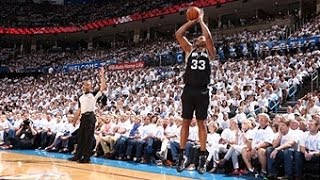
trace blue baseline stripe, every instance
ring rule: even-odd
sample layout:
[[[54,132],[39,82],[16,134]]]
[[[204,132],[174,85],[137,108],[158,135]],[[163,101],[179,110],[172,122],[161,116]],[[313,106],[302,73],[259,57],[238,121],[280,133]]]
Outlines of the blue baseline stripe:
[[[186,170],[180,173],[177,172],[175,168],[172,168],[163,166],[159,166],[147,164],[142,164],[138,163],[107,159],[94,157],[91,157],[91,163],[96,164],[114,167],[127,169],[147,172],[160,174],[167,175],[177,176],[195,179],[208,180],[245,180],[252,179],[254,178],[240,176],[238,177],[231,177],[224,174],[217,174],[205,173],[201,175],[196,171],[188,171]],[[66,159],[72,156],[69,154],[64,154],[60,153],[50,152],[35,150],[11,150],[8,152],[12,152],[22,154],[39,156],[51,158],[62,159]]]

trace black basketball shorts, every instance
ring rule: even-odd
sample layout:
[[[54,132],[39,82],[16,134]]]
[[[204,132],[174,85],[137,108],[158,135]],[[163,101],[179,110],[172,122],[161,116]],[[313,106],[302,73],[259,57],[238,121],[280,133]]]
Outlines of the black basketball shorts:
[[[185,119],[192,119],[195,111],[196,119],[199,120],[203,120],[207,119],[208,114],[209,98],[210,100],[209,93],[209,89],[205,87],[195,87],[185,86],[182,95],[181,100],[182,98],[182,118]]]

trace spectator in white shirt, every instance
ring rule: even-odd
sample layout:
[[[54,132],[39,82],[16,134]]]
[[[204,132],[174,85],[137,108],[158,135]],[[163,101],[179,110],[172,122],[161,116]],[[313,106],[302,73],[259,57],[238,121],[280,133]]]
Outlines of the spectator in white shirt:
[[[307,103],[307,110],[308,114],[312,115],[320,113],[320,107],[315,104],[315,99],[311,98],[310,98]]]
[[[14,126],[8,121],[10,120],[8,120],[6,115],[1,115],[0,122],[0,126],[2,126],[3,141],[5,141],[9,138],[13,138],[15,137],[15,133]]]
[[[61,142],[60,137],[63,136],[66,129],[66,125],[62,120],[62,119],[61,115],[57,115],[56,118],[56,123],[52,130],[53,134],[54,133],[53,137],[54,135],[54,141],[49,146],[45,148],[45,150],[52,151],[56,151],[57,149],[57,145]]]
[[[276,172],[277,167],[275,163],[277,159],[278,160],[283,160],[285,175],[286,178],[292,177],[294,175],[293,170],[293,162],[294,152],[298,150],[298,139],[297,135],[294,131],[290,129],[290,120],[283,118],[285,117],[280,117],[279,120],[279,130],[277,134],[276,133],[275,138],[272,143],[272,147],[268,147],[266,151],[267,156],[268,172],[268,177],[275,178],[277,175],[277,170]]]
[[[253,159],[258,158],[261,165],[262,176],[267,174],[267,169],[266,152],[266,148],[270,146],[272,144],[273,136],[274,138],[274,133],[272,129],[269,125],[270,120],[269,115],[264,113],[260,113],[258,116],[259,126],[254,129],[254,133],[252,137],[252,149],[248,149],[248,150],[243,152],[242,155],[244,161],[248,169],[248,174],[252,174],[256,173],[251,163],[251,159]]]
[[[212,121],[208,125],[209,132],[207,136],[207,150],[209,153],[206,163],[208,164],[211,160],[212,158],[213,160],[213,168],[208,172],[213,173],[217,170],[217,165],[216,161],[220,160],[219,159],[219,157],[220,147],[224,147],[224,145],[220,144],[221,137],[220,134],[216,133],[217,129],[218,131],[218,127],[217,123]]]
[[[0,115],[0,134],[1,138],[0,136],[0,141],[5,141],[4,134],[8,132],[10,127],[9,124],[10,123],[6,120],[6,116],[4,115]]]
[[[244,120],[242,124],[242,127],[240,132],[239,129],[236,131],[236,141],[234,145],[232,145],[222,160],[217,162],[220,166],[223,166],[228,159],[232,158],[232,160],[234,171],[230,174],[233,175],[239,175],[242,173],[239,169],[239,166],[238,157],[242,152],[247,150],[247,148],[251,148],[251,142],[253,134],[252,125],[250,120]]]
[[[305,134],[300,143],[300,149],[303,156],[299,161],[294,162],[297,163],[299,168],[297,174],[298,176],[302,174],[302,168],[304,163],[304,166],[309,165],[314,166],[314,164],[319,164],[320,160],[320,134],[319,129],[320,131],[320,125],[319,121],[315,120],[310,120],[308,123],[308,130]]]
[[[134,148],[136,153],[135,154],[133,160],[136,162],[142,162],[143,160],[142,161],[143,148],[146,143],[148,144],[148,153],[150,153],[150,148],[152,152],[152,146],[150,147],[150,144],[151,146],[153,142],[152,135],[152,131],[155,129],[152,129],[153,126],[150,121],[152,121],[151,120],[150,116],[146,116],[144,119],[144,121],[143,125],[138,128],[138,135],[137,135],[133,138],[128,140],[128,144],[126,153],[127,157],[132,157],[133,153],[133,148]]]
[[[235,119],[237,120],[238,124],[242,124],[244,120],[248,119],[247,118],[246,113],[245,115],[244,110],[242,106],[241,105],[238,109],[238,112],[234,118]]]
[[[109,133],[105,133],[100,136],[100,143],[102,147],[104,154],[105,155],[109,156],[113,151],[115,143],[121,136],[122,135],[126,134],[131,126],[131,123],[129,119],[129,116],[125,115],[121,115],[123,116],[118,116],[120,117],[120,121],[115,126],[111,126],[112,132],[110,130]]]

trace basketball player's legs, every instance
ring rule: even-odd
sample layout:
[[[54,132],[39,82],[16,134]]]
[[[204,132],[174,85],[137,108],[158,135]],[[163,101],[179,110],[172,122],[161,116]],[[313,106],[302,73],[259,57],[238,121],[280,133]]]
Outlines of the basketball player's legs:
[[[200,145],[200,152],[206,152],[206,148],[207,134],[207,129],[205,124],[205,120],[197,120],[198,129],[198,133]]]
[[[191,119],[183,119],[183,121],[180,133],[180,149],[182,150],[181,154],[182,153],[184,152],[187,141],[189,134],[189,129],[191,121]]]
[[[184,154],[185,150],[185,148],[189,134],[189,129],[195,106],[193,100],[191,92],[191,89],[185,88],[184,90],[181,98],[182,102],[182,115],[183,121],[180,133],[180,146],[178,162],[177,167],[177,171],[179,172],[183,171],[184,168],[185,170],[186,161],[187,163],[187,158]]]
[[[201,89],[197,94],[197,96],[195,106],[196,116],[198,127],[198,132],[200,144],[200,148],[199,165],[197,169],[200,174],[203,174],[206,170],[206,151],[207,133],[206,122],[205,120],[207,119],[209,102],[209,90],[207,89]]]

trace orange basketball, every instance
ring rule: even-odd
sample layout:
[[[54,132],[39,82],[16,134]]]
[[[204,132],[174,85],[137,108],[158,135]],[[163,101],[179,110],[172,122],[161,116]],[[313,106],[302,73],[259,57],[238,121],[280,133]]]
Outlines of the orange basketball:
[[[193,6],[188,8],[186,13],[187,19],[188,20],[194,20],[198,18],[200,13],[200,9],[198,8],[199,7]]]

